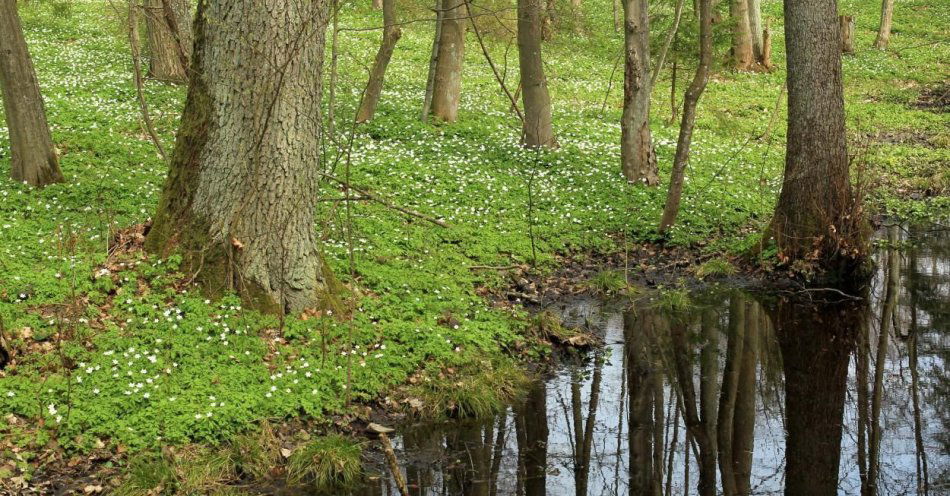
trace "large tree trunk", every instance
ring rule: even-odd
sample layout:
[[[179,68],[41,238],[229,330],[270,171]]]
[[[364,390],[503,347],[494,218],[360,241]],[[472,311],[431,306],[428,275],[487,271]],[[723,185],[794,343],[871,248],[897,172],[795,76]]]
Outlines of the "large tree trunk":
[[[748,0],[731,0],[730,5],[730,15],[732,23],[732,44],[731,51],[733,66],[736,70],[748,70],[752,69],[754,60],[753,45],[748,9]]]
[[[382,41],[369,77],[366,89],[356,119],[358,123],[366,122],[372,119],[375,113],[384,83],[385,73],[397,42],[401,36],[401,29],[396,25],[395,0],[384,0],[382,6],[384,25]]]
[[[882,0],[882,8],[881,19],[876,39],[874,43],[874,47],[883,50],[887,48],[891,32],[892,21],[894,4],[894,0]]]
[[[202,0],[199,4],[195,49],[188,94],[169,173],[146,245],[149,251],[164,255],[178,248],[184,259],[184,267],[213,294],[236,289],[250,306],[270,312],[296,311],[329,303],[318,238],[314,229],[321,125],[319,119],[323,59],[328,12],[326,0],[301,3],[287,0],[262,3],[255,0]]]
[[[146,0],[145,16],[148,37],[149,57],[149,76],[159,80],[171,82],[186,82],[187,72],[192,45],[191,6],[187,0]]]
[[[12,179],[40,187],[64,180],[59,165],[57,151],[52,141],[43,102],[35,72],[24,38],[15,0],[0,0],[0,90],[2,94],[3,110],[10,136],[12,161],[11,168]]]
[[[523,105],[524,109],[523,137],[525,146],[535,148],[540,147],[555,148],[557,145],[552,125],[551,104],[544,71],[541,52],[542,36],[542,7],[541,0],[517,0],[518,15],[517,32]]]
[[[464,42],[466,26],[465,0],[443,0],[444,15],[441,28],[431,107],[431,114],[445,122],[453,122],[457,120],[461,88],[461,75],[464,53]]]
[[[648,0],[624,0],[625,67],[623,113],[621,119],[621,166],[623,174],[629,182],[655,185],[659,183],[656,154],[653,147],[649,119],[651,89],[649,35]]]
[[[866,252],[862,214],[854,199],[850,181],[845,129],[839,22],[834,0],[786,0],[784,7],[787,56],[788,124],[784,181],[770,230],[783,260],[816,262],[819,268],[833,271],[854,269],[854,261],[862,259]]]
[[[661,234],[666,233],[675,222],[679,209],[686,166],[688,162],[691,139],[699,100],[707,84],[712,55],[712,0],[699,0],[700,5],[700,19],[699,62],[693,79],[685,94],[683,106],[683,114],[681,122],[668,193],[659,228]]]

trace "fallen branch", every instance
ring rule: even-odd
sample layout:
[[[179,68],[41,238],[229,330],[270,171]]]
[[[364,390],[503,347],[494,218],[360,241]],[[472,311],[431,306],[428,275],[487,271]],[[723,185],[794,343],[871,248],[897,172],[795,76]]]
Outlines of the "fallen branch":
[[[403,213],[413,217],[416,217],[444,228],[448,228],[451,226],[441,219],[437,219],[409,208],[400,206],[380,196],[363,189],[353,186],[349,182],[327,173],[321,172],[321,175],[350,189],[362,195],[361,200],[375,201],[389,208]],[[349,198],[350,201],[355,198]]]

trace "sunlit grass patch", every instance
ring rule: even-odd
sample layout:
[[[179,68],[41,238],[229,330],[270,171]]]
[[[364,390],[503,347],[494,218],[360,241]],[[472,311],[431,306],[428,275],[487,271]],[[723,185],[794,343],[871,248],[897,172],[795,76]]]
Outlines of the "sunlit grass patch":
[[[328,488],[351,485],[358,480],[362,472],[361,460],[362,452],[362,445],[353,439],[337,434],[330,434],[315,439],[294,450],[287,463],[287,480],[292,484],[310,483],[322,488]]]

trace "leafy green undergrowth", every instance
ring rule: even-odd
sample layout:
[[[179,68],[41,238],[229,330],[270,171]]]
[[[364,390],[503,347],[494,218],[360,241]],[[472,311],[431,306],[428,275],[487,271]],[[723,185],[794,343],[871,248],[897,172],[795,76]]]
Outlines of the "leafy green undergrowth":
[[[345,412],[347,403],[374,400],[418,374],[437,379],[448,367],[463,370],[481,362],[511,366],[509,353],[529,330],[525,317],[490,307],[475,288],[505,284],[499,272],[469,267],[535,263],[538,271],[554,270],[556,253],[615,250],[611,234],[622,233],[628,242],[653,240],[666,189],[629,186],[618,171],[621,86],[612,68],[622,46],[606,0],[584,2],[580,34],[565,28],[544,50],[560,150],[538,153],[521,149],[516,121],[478,50],[468,50],[459,123],[426,126],[417,119],[431,39],[431,23],[407,23],[394,55],[376,120],[355,130],[351,169],[354,183],[402,205],[447,221],[445,229],[365,201],[353,204],[353,264],[350,268],[344,211],[323,201],[316,220],[325,237],[324,256],[346,285],[363,291],[350,322],[331,314],[283,321],[244,310],[234,297],[209,302],[182,283],[174,260],[147,259],[136,253],[109,257],[109,241],[122,229],[145,222],[155,207],[166,169],[142,128],[131,77],[131,58],[120,28],[122,14],[102,0],[73,1],[67,11],[49,2],[32,2],[20,9],[67,182],[37,192],[9,180],[9,143],[6,128],[0,128],[0,316],[14,359],[0,376],[0,414],[14,416],[0,428],[4,444],[18,449],[18,470],[50,442],[81,452],[103,441],[136,450],[176,444],[230,440],[265,420]],[[871,50],[879,2],[846,0],[840,10],[857,15],[857,55],[843,59],[849,122],[858,152],[873,211],[920,217],[950,210],[947,197],[925,198],[946,187],[947,115],[914,106],[920,94],[945,82],[947,46],[936,42],[933,28],[950,14],[919,0],[903,3],[889,52]],[[785,75],[780,1],[763,5],[772,25],[775,72],[737,75],[719,66],[701,103],[679,221],[667,242],[730,254],[751,245],[768,219],[781,183],[785,109],[777,103]],[[343,142],[379,33],[356,29],[342,32],[337,107],[339,140]],[[651,115],[661,177],[668,177],[678,127],[670,122],[669,71],[659,76]],[[185,89],[149,81],[144,88],[159,136],[171,147]],[[378,15],[365,5],[346,3],[341,24],[356,28],[378,25]],[[486,41],[496,63],[505,64],[508,31],[497,28]],[[669,23],[672,2],[655,3],[654,37],[660,41]],[[456,391],[469,396],[476,386],[507,390],[508,376]],[[461,397],[446,399],[475,413],[492,408]],[[605,274],[601,286],[610,291],[621,289],[615,275]],[[427,392],[435,399],[454,383],[446,379]],[[427,12],[422,1],[408,2],[406,14]],[[681,69],[677,88],[685,88],[690,71]],[[728,36],[718,36],[718,52],[723,59]],[[327,184],[322,196],[339,199],[340,193]],[[728,266],[708,266],[711,275],[727,273]],[[671,306],[684,304],[676,293],[664,300]],[[680,63],[689,66],[692,54],[683,52]],[[331,145],[328,164],[337,157]]]

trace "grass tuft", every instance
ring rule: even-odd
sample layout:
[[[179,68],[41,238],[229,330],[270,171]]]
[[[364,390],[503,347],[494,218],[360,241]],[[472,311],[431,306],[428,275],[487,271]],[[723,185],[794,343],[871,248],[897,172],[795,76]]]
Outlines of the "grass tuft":
[[[328,488],[352,485],[361,475],[361,466],[362,446],[351,438],[336,434],[331,434],[315,439],[294,451],[289,458],[287,466],[287,479],[290,484],[312,483],[321,488]]]

